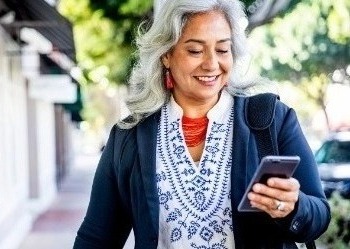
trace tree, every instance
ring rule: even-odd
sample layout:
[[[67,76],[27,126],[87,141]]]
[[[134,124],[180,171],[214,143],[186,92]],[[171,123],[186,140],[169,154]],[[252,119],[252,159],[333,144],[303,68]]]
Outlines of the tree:
[[[165,0],[90,0],[90,5],[93,10],[101,10],[104,16],[118,23],[122,23],[127,22],[130,26],[131,30],[126,30],[129,34],[125,37],[131,38],[133,34],[127,31],[131,31],[135,29],[135,26],[139,24],[141,20],[146,20],[150,21],[152,19],[153,11],[153,4],[161,3]],[[265,24],[270,21],[275,17],[291,10],[300,0],[241,0],[247,8],[247,14],[249,18],[249,22],[248,29],[251,30],[257,27]]]
[[[345,73],[350,61],[350,48],[348,44],[350,43],[350,2],[346,0],[329,1],[327,0],[305,0],[299,3],[293,11],[282,18],[276,18],[272,24],[264,26],[259,30],[255,30],[252,35],[254,40],[259,44],[261,44],[257,50],[258,55],[256,57],[257,64],[261,66],[261,72],[271,78],[281,81],[291,81],[303,88],[307,94],[323,111],[327,119],[325,96],[328,84],[332,83],[335,79],[332,75],[334,71]],[[326,123],[329,124],[328,118]]]
[[[106,80],[110,83],[119,84],[125,84],[131,67],[134,60],[133,56],[134,48],[133,40],[135,37],[138,25],[142,22],[151,22],[153,14],[153,2],[158,0],[78,0],[74,1],[62,0],[60,2],[59,9],[62,14],[71,20],[74,25],[78,64],[82,69],[84,73],[86,82],[91,83],[97,83],[102,80]],[[277,15],[285,11],[296,4],[299,0],[244,0],[250,20],[249,28],[250,30],[269,21]]]
[[[64,0],[60,0],[59,11],[70,20],[73,24],[75,41],[77,49],[77,57],[78,65],[84,73],[84,77],[80,80],[86,83],[98,83],[102,81],[113,84],[124,84],[131,62],[131,44],[127,42],[124,30],[128,28],[126,24],[122,25],[113,22],[109,19],[104,17],[102,11],[95,11],[91,10],[88,0],[78,0],[74,1]]]
[[[133,43],[138,25],[142,22],[150,23],[152,21],[153,11],[153,4],[160,0],[89,0],[89,6],[92,11],[96,11],[103,17],[111,21],[115,27],[115,31],[118,36],[119,46],[115,46],[115,50],[108,49],[102,50],[108,54],[113,53],[118,55],[121,47],[125,53],[130,55],[125,57],[132,60],[124,61],[125,65],[119,67],[119,78],[118,83],[125,83],[129,70],[132,65],[133,59],[132,55],[134,51]],[[243,2],[247,7],[247,14],[249,18],[249,22],[248,29],[251,30],[270,21],[277,16],[286,13],[292,9],[300,0],[244,0]],[[114,68],[108,68],[112,71]],[[102,52],[100,57],[103,58]]]
[[[246,0],[242,2],[244,2],[247,7],[247,13],[249,21],[248,27],[246,28],[250,31],[259,26],[265,25],[273,20],[277,16],[282,16],[287,13],[293,10],[296,4],[300,2],[300,0],[273,0],[275,1],[267,0]]]
[[[153,0],[77,0],[73,1],[67,0],[61,0],[59,3],[59,11],[73,23],[75,40],[77,51],[77,59],[79,68],[83,71],[83,77],[80,78],[80,83],[83,83],[83,88],[85,99],[89,99],[85,105],[84,118],[91,123],[101,123],[101,118],[97,116],[104,111],[97,111],[99,104],[97,98],[93,97],[90,93],[99,90],[98,86],[103,86],[107,89],[107,85],[119,85],[126,84],[129,73],[134,60],[133,53],[135,48],[133,42],[138,25],[142,22],[151,22],[153,14]],[[288,8],[286,4],[288,2],[290,7],[294,6],[297,0],[277,0],[273,1],[267,0],[244,0],[245,3],[248,8],[248,14],[251,18],[254,17],[255,22],[251,19],[250,29],[263,24],[271,20],[275,15],[286,12]],[[261,9],[266,10],[262,14],[260,12]],[[279,3],[284,1],[284,7]],[[103,120],[108,120],[108,117],[104,117]],[[272,9],[274,11],[266,11]]]
[[[118,31],[123,37],[122,43],[127,46],[131,46],[138,25],[143,21],[150,21],[152,17],[153,13],[153,0],[90,0],[90,5],[91,9],[97,11],[101,11],[103,16],[107,18],[113,22]]]
[[[77,66],[82,70],[83,74],[78,79],[83,93],[84,109],[82,114],[90,131],[96,134],[102,132],[104,128],[109,128],[120,116],[118,107],[121,98],[115,97],[122,89],[116,89],[116,85],[121,85],[125,83],[126,75],[131,62],[130,49],[131,45],[127,46],[124,39],[124,35],[118,31],[117,25],[109,19],[104,17],[102,11],[95,11],[91,10],[88,0],[61,0],[58,7],[59,12],[70,20],[73,24],[74,36],[77,50]]]

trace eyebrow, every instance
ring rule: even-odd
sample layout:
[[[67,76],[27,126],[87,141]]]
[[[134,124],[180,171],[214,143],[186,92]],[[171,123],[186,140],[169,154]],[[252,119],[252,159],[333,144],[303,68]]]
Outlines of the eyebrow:
[[[186,43],[194,42],[196,43],[205,44],[205,41],[204,40],[194,39],[189,39],[184,42]],[[228,41],[232,41],[231,40],[230,38],[225,38],[227,39],[222,39],[217,42],[219,43],[223,43]]]

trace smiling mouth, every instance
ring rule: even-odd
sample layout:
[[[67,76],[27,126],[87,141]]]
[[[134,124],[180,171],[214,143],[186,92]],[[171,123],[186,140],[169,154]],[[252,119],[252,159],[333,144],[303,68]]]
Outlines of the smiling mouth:
[[[219,76],[220,75],[215,75],[217,76],[196,76],[195,78],[201,81],[206,82],[211,82],[216,80]]]

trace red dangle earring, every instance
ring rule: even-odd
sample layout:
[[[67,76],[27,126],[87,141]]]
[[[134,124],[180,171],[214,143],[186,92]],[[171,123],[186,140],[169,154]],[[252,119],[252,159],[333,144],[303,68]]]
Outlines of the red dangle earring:
[[[172,76],[169,70],[170,69],[166,69],[165,76],[165,85],[166,89],[171,90],[174,86],[174,81]]]

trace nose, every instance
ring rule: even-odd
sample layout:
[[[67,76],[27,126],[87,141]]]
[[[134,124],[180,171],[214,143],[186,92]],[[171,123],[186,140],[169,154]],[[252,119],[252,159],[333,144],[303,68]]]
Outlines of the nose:
[[[217,69],[219,67],[219,63],[218,58],[215,52],[209,52],[205,54],[202,64],[202,68],[205,70],[209,71],[213,71]]]

